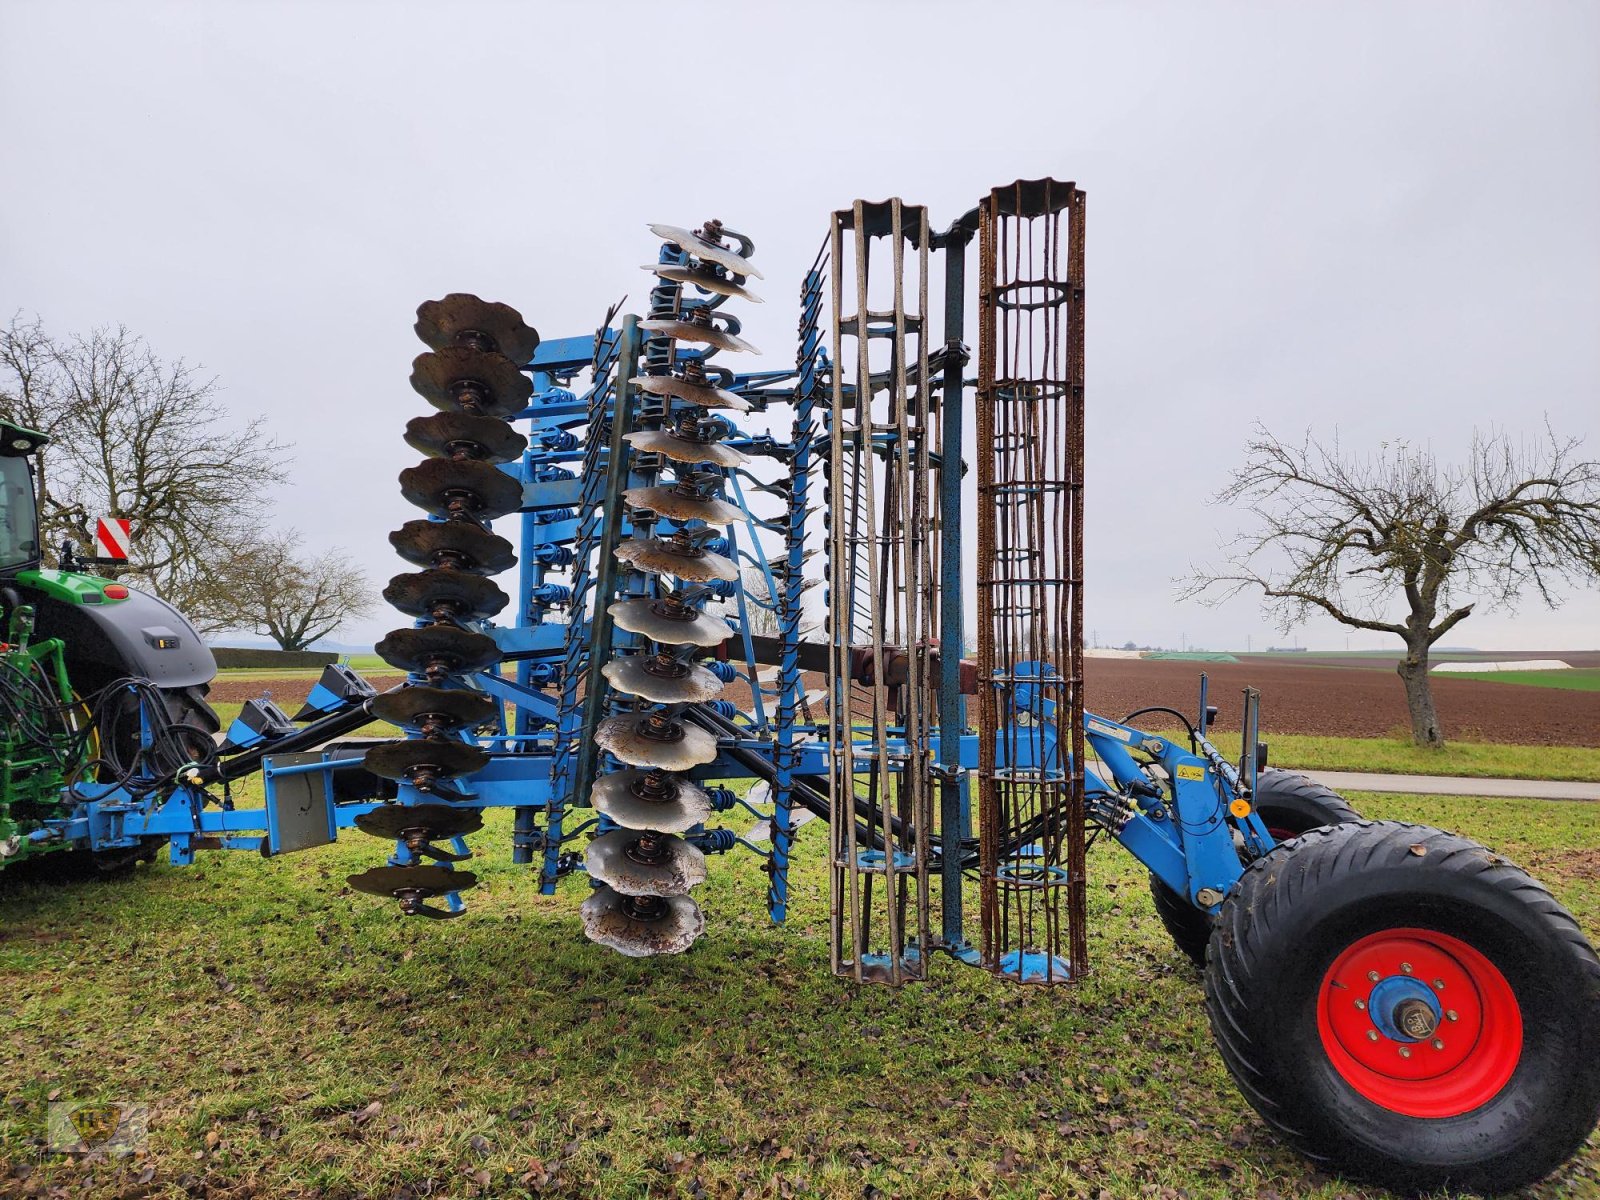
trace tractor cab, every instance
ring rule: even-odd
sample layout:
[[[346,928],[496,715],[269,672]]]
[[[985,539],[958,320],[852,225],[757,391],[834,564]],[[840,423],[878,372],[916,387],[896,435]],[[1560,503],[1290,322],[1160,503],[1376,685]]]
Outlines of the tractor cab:
[[[31,457],[49,441],[47,435],[0,420],[0,577],[11,577],[20,571],[39,566],[41,553]]]

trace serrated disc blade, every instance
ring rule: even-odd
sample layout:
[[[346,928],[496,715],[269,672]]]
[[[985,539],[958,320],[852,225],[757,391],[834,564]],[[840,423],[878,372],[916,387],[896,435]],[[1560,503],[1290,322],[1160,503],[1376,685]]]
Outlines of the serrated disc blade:
[[[472,872],[451,870],[437,866],[381,866],[347,877],[348,884],[356,891],[374,895],[399,897],[403,893],[415,893],[424,896],[434,896],[467,890],[476,885],[477,877]]]
[[[631,766],[656,767],[668,771],[683,771],[712,762],[717,757],[717,740],[711,733],[699,727],[657,717],[653,714],[627,713],[607,718],[597,727],[595,740],[600,747]]]
[[[749,401],[733,392],[710,384],[697,384],[673,375],[657,376],[638,376],[630,381],[642,391],[655,395],[674,397],[691,404],[710,409],[725,409],[743,412],[749,412],[751,407]]]
[[[454,739],[419,738],[385,743],[368,749],[362,762],[367,770],[383,778],[403,780],[425,775],[435,779],[455,778],[471,774],[482,769],[489,761],[489,755],[479,747]]]
[[[715,647],[733,636],[733,630],[725,620],[691,608],[686,610],[694,615],[689,620],[677,615],[683,609],[659,600],[643,598],[618,602],[610,606],[608,611],[619,628],[660,643],[673,645],[688,644]]]
[[[710,524],[727,525],[739,520],[744,513],[737,506],[715,497],[704,497],[684,492],[674,485],[631,488],[624,491],[624,498],[631,506],[650,510],[675,521],[701,520]]]
[[[618,691],[657,703],[666,704],[703,702],[714,698],[722,692],[724,685],[711,671],[696,664],[672,662],[670,668],[655,655],[631,655],[614,659],[601,668],[603,675]]]
[[[509,598],[499,587],[483,576],[456,570],[433,569],[414,573],[404,573],[393,576],[381,594],[386,601],[401,612],[414,616],[434,616],[439,619],[454,619],[462,621],[483,620],[500,612],[509,602]]]
[[[726,277],[717,275],[701,267],[669,265],[657,263],[644,265],[642,269],[649,271],[666,280],[695,286],[707,291],[756,303],[763,303],[761,297]]]
[[[760,353],[753,344],[717,325],[697,322],[663,318],[640,320],[639,327],[644,331],[672,339],[708,345],[724,351],[737,352]]]
[[[662,914],[652,919],[640,919],[629,914],[626,898],[611,888],[603,886],[591,894],[579,908],[585,934],[589,939],[629,957],[647,957],[685,952],[704,933],[705,919],[698,905],[688,895],[656,900]]]
[[[375,651],[386,662],[400,670],[437,676],[474,673],[500,662],[501,653],[497,644],[488,636],[451,625],[438,624],[420,628],[393,630],[377,643]]]
[[[409,502],[438,517],[490,521],[518,510],[522,503],[522,486],[514,479],[489,463],[466,460],[434,458],[399,472],[402,496]]]
[[[484,342],[517,365],[529,363],[539,343],[538,333],[527,325],[518,311],[501,302],[487,302],[472,294],[452,293],[439,300],[425,302],[418,307],[415,331],[422,341],[436,351],[461,344]]]
[[[687,554],[674,548],[670,541],[656,538],[633,538],[622,541],[615,549],[616,557],[642,571],[671,576],[691,582],[704,582],[712,580],[735,581],[739,578],[738,568],[731,559],[721,555],[699,550]]]
[[[680,437],[668,430],[647,430],[629,433],[624,437],[636,451],[662,455],[674,461],[694,464],[709,463],[722,468],[730,468],[749,463],[749,458],[737,449],[719,442]]]
[[[639,861],[641,831],[624,829],[610,832],[594,839],[585,850],[585,867],[591,877],[626,895],[666,897],[683,895],[706,880],[706,866],[704,853],[680,838],[665,834],[646,834],[646,839],[655,843],[654,861]]]
[[[528,445],[527,439],[503,419],[464,412],[440,412],[429,416],[412,418],[406,426],[405,441],[416,450],[430,457],[465,457],[493,464],[510,462],[519,458]]]
[[[759,279],[765,278],[757,268],[733,249],[707,239],[695,231],[665,223],[654,223],[649,225],[651,232],[664,241],[677,245],[681,249],[704,261],[713,262],[738,275]]]
[[[630,829],[658,831],[664,833],[682,833],[704,822],[711,815],[712,807],[705,790],[683,777],[657,771],[630,769],[604,775],[595,782],[589,797],[590,806],[617,824]]]
[[[460,688],[439,688],[422,685],[412,685],[376,697],[371,701],[370,710],[376,717],[397,725],[416,727],[424,722],[454,731],[494,721],[499,705],[482,692]]]
[[[451,347],[443,350],[426,352],[414,359],[410,383],[414,390],[436,408],[450,412],[461,412],[501,419],[514,417],[525,409],[532,394],[532,381],[503,355],[464,347]]]
[[[473,521],[434,521],[418,519],[407,522],[389,535],[389,541],[403,559],[421,567],[446,567],[483,575],[498,574],[515,566],[517,561],[510,542]]]
[[[414,831],[425,831],[427,841],[442,840],[480,831],[484,823],[479,809],[432,803],[412,804],[386,804],[356,817],[355,824],[361,831],[377,837],[397,839]]]

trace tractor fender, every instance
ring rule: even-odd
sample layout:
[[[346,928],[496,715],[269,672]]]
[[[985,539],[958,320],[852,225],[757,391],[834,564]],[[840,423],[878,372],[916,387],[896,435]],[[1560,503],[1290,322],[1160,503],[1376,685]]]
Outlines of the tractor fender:
[[[127,598],[93,604],[63,600],[45,591],[23,586],[24,599],[36,607],[36,638],[62,638],[70,665],[90,667],[96,675],[145,677],[162,689],[179,689],[209,684],[216,675],[216,661],[196,630],[180,612],[159,598],[130,588]]]

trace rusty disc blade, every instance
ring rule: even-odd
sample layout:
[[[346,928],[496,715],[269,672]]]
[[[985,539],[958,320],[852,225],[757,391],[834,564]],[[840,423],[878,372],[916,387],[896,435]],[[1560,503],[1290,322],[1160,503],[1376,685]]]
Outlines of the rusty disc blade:
[[[433,515],[448,519],[467,519],[486,522],[519,510],[522,503],[522,487],[514,478],[488,463],[468,460],[434,458],[400,471],[401,494],[406,500]]]
[[[735,274],[760,279],[764,278],[759,269],[731,248],[703,237],[699,232],[665,223],[654,223],[649,225],[651,232],[664,241],[677,245],[681,249],[703,261],[713,262]]]
[[[601,672],[615,689],[625,694],[664,704],[703,702],[714,698],[722,692],[724,685],[714,674],[702,666],[670,660],[664,663],[659,655],[630,655],[617,658],[605,664]]]
[[[454,732],[464,728],[475,727],[495,720],[499,705],[483,692],[462,688],[440,688],[423,685],[411,685],[375,697],[370,704],[370,711],[380,719],[397,725],[418,727],[424,723]]]
[[[712,762],[717,756],[717,739],[706,730],[676,721],[655,721],[652,714],[626,713],[602,720],[596,731],[595,740],[600,747],[630,766],[654,767],[669,771],[683,771]]]
[[[626,434],[626,440],[637,450],[644,453],[660,454],[674,461],[696,464],[708,463],[724,468],[731,468],[749,463],[749,458],[737,449],[715,440],[707,441],[681,437],[668,430],[645,430]]]
[[[451,870],[438,866],[382,866],[347,877],[347,882],[354,890],[368,894],[400,898],[408,892],[423,898],[467,890],[476,885],[477,877],[472,872]]]
[[[472,294],[452,293],[439,300],[425,302],[418,307],[415,331],[423,342],[436,351],[459,345],[472,346],[496,351],[518,365],[529,363],[539,343],[538,333],[527,325],[518,311],[501,302],[487,302]]]
[[[426,352],[414,359],[410,385],[433,406],[444,411],[460,411],[502,419],[514,417],[525,409],[532,394],[532,380],[520,371],[511,360],[500,354],[463,347],[450,347],[443,350]]]
[[[735,393],[714,385],[694,383],[675,375],[639,376],[630,381],[642,391],[656,395],[674,397],[695,405],[709,409],[725,409],[748,413],[751,407],[750,402]]]
[[[414,616],[433,616],[437,619],[453,619],[461,621],[483,620],[501,611],[509,601],[507,595],[489,579],[472,573],[446,569],[432,569],[421,572],[399,574],[393,577],[382,593],[385,600],[401,612]]]
[[[643,919],[630,913],[629,898],[609,887],[604,886],[594,891],[581,905],[580,912],[585,934],[589,939],[629,957],[647,957],[685,952],[704,933],[705,919],[698,905],[687,896],[654,899],[650,918]]]
[[[673,485],[625,489],[624,497],[628,504],[638,508],[647,509],[676,521],[702,520],[710,524],[727,525],[739,520],[743,514],[738,507],[719,498],[688,493]]]
[[[615,549],[616,557],[642,571],[671,576],[691,582],[706,582],[711,580],[736,581],[739,577],[738,569],[730,558],[697,549],[687,553],[674,547],[668,540],[656,538],[633,538],[622,541]]]
[[[598,779],[591,790],[589,802],[594,809],[619,825],[630,829],[658,831],[664,833],[682,833],[704,822],[713,809],[705,791],[684,777],[653,770],[630,769],[610,773]]]
[[[404,560],[422,567],[441,567],[483,575],[498,574],[515,566],[517,561],[510,542],[473,521],[436,521],[418,519],[407,522],[389,535],[390,543]]]
[[[726,276],[718,275],[703,267],[697,266],[681,266],[657,263],[644,265],[642,269],[649,271],[666,280],[697,286],[707,291],[756,303],[762,303],[762,298]]]
[[[393,667],[403,671],[427,674],[433,682],[447,675],[475,673],[500,662],[501,651],[493,639],[483,634],[462,629],[454,625],[436,624],[420,628],[408,628],[392,631],[377,643],[374,651]]]
[[[673,319],[658,318],[641,320],[638,326],[646,332],[676,340],[708,345],[724,351],[737,352],[760,353],[753,344],[717,325]]]
[[[696,609],[648,598],[616,602],[607,609],[619,628],[663,644],[717,646],[733,636],[733,630],[727,622]],[[691,614],[687,619],[683,612]]]
[[[504,421],[497,418],[463,412],[441,412],[430,416],[413,418],[407,424],[405,438],[406,443],[427,456],[444,458],[463,457],[494,464],[517,460],[527,447],[527,439]]]
[[[480,830],[484,824],[479,809],[433,803],[412,804],[386,804],[356,817],[355,823],[358,829],[374,836],[397,839],[413,831],[423,831],[427,841],[441,840],[465,835]]]
[[[604,834],[590,842],[584,853],[585,866],[590,876],[624,895],[666,897],[683,895],[705,881],[707,873],[704,853],[680,838],[669,834],[646,834],[642,845],[640,831],[624,829]]]
[[[420,776],[442,779],[460,777],[480,771],[489,761],[489,755],[477,746],[454,739],[419,738],[385,743],[373,747],[366,752],[363,763],[367,770],[383,778],[405,780]]]

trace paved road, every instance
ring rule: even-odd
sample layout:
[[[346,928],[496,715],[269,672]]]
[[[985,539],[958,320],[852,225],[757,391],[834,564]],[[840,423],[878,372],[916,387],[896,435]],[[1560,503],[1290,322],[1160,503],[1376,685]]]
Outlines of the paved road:
[[[1336,790],[1355,790],[1423,794],[1510,797],[1586,801],[1600,801],[1600,782],[1580,782],[1414,775],[1310,770],[1302,773]]]

